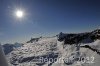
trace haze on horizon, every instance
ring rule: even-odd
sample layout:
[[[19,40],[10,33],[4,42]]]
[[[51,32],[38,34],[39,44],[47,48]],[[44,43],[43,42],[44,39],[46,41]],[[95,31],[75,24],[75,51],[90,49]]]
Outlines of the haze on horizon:
[[[57,34],[60,32],[84,32],[96,29],[97,28],[100,26],[100,1],[98,0],[0,0],[0,41],[2,44],[5,43],[23,42],[24,42],[28,40],[32,37],[47,36],[49,36]],[[18,10],[20,10],[20,14],[19,12],[17,15],[21,16],[21,18],[16,17],[16,12]],[[23,13],[23,17],[22,15]]]

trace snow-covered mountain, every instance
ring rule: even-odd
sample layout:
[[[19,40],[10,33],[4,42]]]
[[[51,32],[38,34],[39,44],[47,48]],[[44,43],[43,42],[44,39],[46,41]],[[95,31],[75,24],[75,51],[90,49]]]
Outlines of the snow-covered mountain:
[[[2,45],[4,52],[6,55],[12,51],[13,51],[14,48],[17,48],[22,46],[22,43],[17,43],[17,42],[13,44],[7,44],[9,43]]]
[[[71,34],[66,33],[62,33],[62,31],[58,36],[57,34],[58,38],[58,41],[64,41],[64,44],[73,44],[86,43],[94,42],[95,40],[100,39],[100,29],[96,29],[96,30],[90,32],[78,33],[69,33]]]
[[[10,66],[100,66],[100,41],[99,39],[100,37],[96,36],[100,34],[98,30],[100,29],[93,31],[88,34],[88,39],[87,37],[83,40],[88,40],[90,37],[90,35],[94,35],[97,37],[95,37],[96,39],[91,42],[82,42],[84,41],[79,42],[79,46],[76,44],[64,44],[64,40],[60,41],[57,39],[61,38],[57,36],[53,37],[42,37],[37,40],[39,41],[34,41],[25,43],[21,46],[17,48],[14,48],[10,53],[6,55],[9,65]],[[83,35],[88,33],[82,33],[81,34],[77,34],[82,36]],[[70,36],[75,38],[76,34],[74,36]],[[67,36],[64,34],[63,37],[65,38],[64,36]],[[89,34],[91,33],[93,34]],[[79,36],[78,38],[80,38]],[[75,39],[77,39],[76,37]]]

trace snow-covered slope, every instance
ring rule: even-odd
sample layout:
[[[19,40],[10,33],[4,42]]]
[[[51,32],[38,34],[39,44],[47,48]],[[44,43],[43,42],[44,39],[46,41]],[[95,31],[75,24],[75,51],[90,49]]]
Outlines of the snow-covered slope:
[[[61,58],[65,59],[67,61],[67,63],[62,62],[62,63],[57,62],[53,64],[52,66],[100,66],[100,54],[97,54],[97,52],[95,52],[87,48],[80,48],[80,50],[79,51],[76,51],[77,48],[74,45],[68,45],[65,47],[65,49],[61,49],[61,51],[64,51],[62,52],[62,57]],[[90,46],[93,48],[100,50],[100,40],[98,40],[92,43],[88,43],[88,44],[81,44],[81,45],[88,45]],[[78,56],[79,59],[78,60],[74,60],[77,59],[77,56]],[[77,52],[79,52],[79,54]],[[78,55],[77,55],[78,54]]]
[[[67,45],[63,46],[63,42],[59,42],[57,39],[57,37],[51,37],[47,38],[43,38],[39,39],[36,43],[36,41],[32,43],[26,43],[21,47],[16,48],[11,52],[7,55],[6,54],[7,58],[8,62],[9,62],[9,66],[100,66],[100,55],[96,52],[95,52],[92,50],[88,48],[81,47],[77,48],[74,44],[72,45]],[[81,44],[81,46],[88,45],[93,48],[96,49],[98,49],[98,53],[100,49],[100,40],[96,40],[95,42],[85,44]]]

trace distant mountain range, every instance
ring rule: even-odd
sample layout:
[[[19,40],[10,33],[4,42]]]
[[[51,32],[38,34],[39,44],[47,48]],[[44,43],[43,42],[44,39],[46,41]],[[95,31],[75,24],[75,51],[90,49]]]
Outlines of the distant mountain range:
[[[2,45],[4,52],[6,55],[12,51],[13,51],[14,48],[17,48],[22,46],[22,44],[20,43],[17,43],[13,44],[6,44]]]

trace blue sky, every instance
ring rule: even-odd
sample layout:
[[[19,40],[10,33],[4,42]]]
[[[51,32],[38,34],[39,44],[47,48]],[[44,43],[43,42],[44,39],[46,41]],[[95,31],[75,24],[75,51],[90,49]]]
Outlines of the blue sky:
[[[49,36],[58,34],[60,32],[80,32],[89,31],[99,27],[100,25],[100,1],[98,0],[0,0],[0,42],[3,43],[9,43],[20,42],[24,42],[28,40],[32,37],[37,37],[42,35],[43,36]],[[15,12],[18,8],[19,9],[23,10],[25,14],[23,18],[19,19],[15,16]]]

